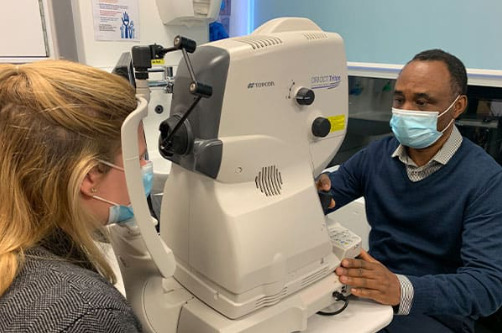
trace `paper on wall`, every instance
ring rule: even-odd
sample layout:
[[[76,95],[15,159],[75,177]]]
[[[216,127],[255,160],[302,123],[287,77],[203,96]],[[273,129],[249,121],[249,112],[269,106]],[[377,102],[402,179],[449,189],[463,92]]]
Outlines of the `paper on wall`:
[[[107,41],[140,41],[139,27],[139,0],[92,0],[94,25],[94,34],[96,40]]]

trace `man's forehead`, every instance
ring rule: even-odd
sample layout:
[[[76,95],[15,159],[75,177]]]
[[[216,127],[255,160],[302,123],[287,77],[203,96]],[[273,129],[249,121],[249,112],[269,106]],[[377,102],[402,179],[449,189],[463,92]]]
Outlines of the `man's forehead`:
[[[413,78],[420,78],[425,79],[430,78],[426,81],[430,81],[433,79],[442,78],[446,81],[450,80],[450,74],[448,70],[447,66],[444,62],[436,60],[420,61],[422,60],[415,60],[405,65],[399,75],[398,80],[404,78],[408,79]]]
[[[450,86],[450,76],[446,64],[440,61],[422,61],[416,60],[407,64],[403,68],[396,81],[395,90],[397,92],[407,90],[412,90],[416,93],[421,93],[430,94],[439,90],[449,90]]]

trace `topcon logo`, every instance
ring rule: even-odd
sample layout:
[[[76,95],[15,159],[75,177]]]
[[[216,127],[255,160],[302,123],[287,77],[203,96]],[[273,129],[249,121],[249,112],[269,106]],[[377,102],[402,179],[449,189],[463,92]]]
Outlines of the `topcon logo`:
[[[248,89],[260,88],[271,87],[275,86],[275,85],[274,81],[269,81],[267,82],[252,82],[248,84]]]

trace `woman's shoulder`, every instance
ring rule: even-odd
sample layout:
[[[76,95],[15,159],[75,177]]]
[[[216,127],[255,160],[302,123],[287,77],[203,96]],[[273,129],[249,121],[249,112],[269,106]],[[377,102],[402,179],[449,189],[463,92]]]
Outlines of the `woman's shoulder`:
[[[114,331],[113,326],[125,324],[139,327],[137,320],[127,302],[120,292],[98,274],[92,271],[76,265],[54,255],[42,248],[37,248],[27,252],[26,262],[12,286],[0,299],[0,317],[7,319],[4,323],[8,323],[17,329],[28,324],[33,327],[39,327],[43,330],[48,327],[56,327],[71,331],[73,327],[81,327],[83,331]],[[17,322],[21,318],[22,322]]]
[[[30,290],[42,290],[51,291],[60,295],[69,294],[75,294],[82,298],[81,302],[90,303],[86,298],[92,297],[94,293],[105,293],[114,298],[123,299],[120,293],[105,279],[97,273],[89,269],[79,266],[53,254],[42,247],[38,247],[27,251],[25,264],[15,282],[23,285],[24,288]]]

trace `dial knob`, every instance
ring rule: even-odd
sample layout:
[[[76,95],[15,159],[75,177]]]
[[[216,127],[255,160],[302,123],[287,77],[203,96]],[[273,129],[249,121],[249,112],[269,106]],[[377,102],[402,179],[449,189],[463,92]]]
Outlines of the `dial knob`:
[[[297,93],[295,98],[299,105],[310,105],[314,102],[315,96],[314,91],[310,89],[306,88],[300,88]]]

